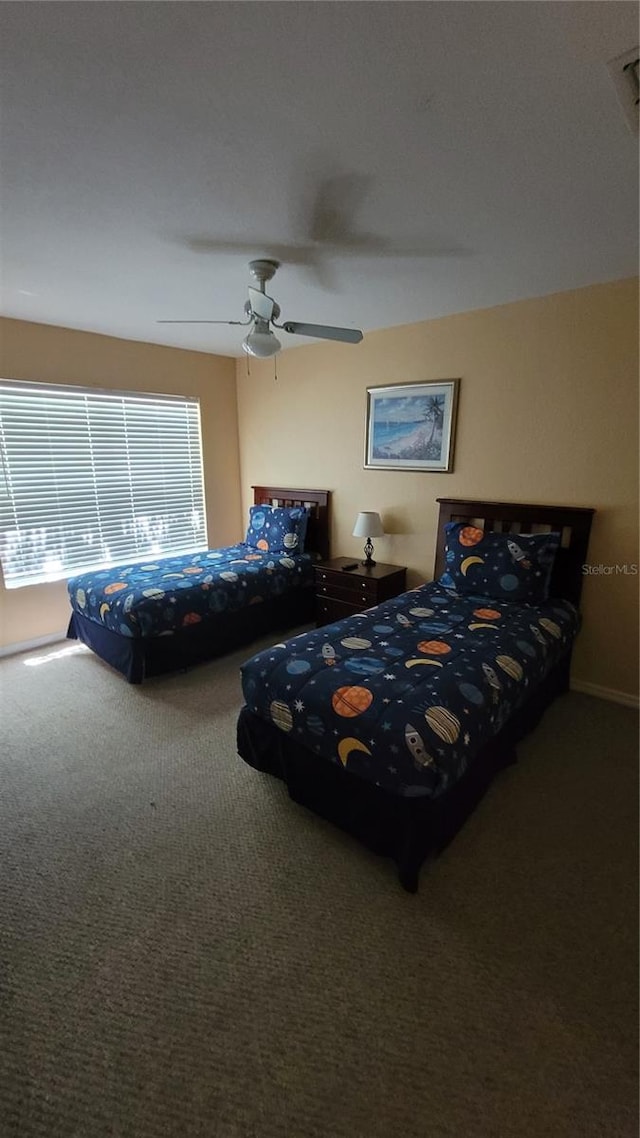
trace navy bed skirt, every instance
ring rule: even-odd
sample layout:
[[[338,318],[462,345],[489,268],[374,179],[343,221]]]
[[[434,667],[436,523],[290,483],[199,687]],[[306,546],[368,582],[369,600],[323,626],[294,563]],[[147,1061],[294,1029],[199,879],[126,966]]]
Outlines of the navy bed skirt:
[[[245,706],[241,711],[237,727],[237,752],[251,767],[284,780],[292,799],[351,834],[374,852],[395,860],[401,885],[409,892],[417,892],[421,865],[428,856],[437,854],[450,842],[481,799],[498,772],[516,761],[516,744],[534,728],[547,706],[568,687],[571,654],[567,653],[496,737],[486,744],[470,763],[463,777],[439,798],[404,798],[365,781],[310,751],[270,723],[260,719]]]
[[[130,683],[139,684],[146,678],[186,669],[242,646],[270,632],[279,633],[314,620],[314,588],[303,588],[277,598],[230,613],[222,613],[177,631],[173,635],[148,638],[134,638],[120,635],[77,613],[72,613],[67,633],[68,638],[81,640],[101,658],[124,676]]]

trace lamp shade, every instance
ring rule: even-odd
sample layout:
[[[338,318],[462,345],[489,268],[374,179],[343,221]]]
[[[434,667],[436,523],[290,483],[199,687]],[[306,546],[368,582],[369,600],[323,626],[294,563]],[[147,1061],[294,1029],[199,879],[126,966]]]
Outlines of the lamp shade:
[[[384,535],[384,529],[379,514],[375,512],[368,511],[359,513],[356,520],[352,536],[368,538],[377,537]]]

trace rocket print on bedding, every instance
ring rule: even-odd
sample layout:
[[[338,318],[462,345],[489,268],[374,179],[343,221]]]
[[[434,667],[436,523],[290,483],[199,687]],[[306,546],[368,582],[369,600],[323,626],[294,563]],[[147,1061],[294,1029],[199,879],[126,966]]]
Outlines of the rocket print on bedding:
[[[329,761],[400,796],[438,796],[463,775],[470,756],[500,730],[506,720],[568,650],[579,626],[578,614],[569,602],[552,600],[542,604],[509,603],[479,595],[464,595],[433,582],[374,608],[270,648],[254,656],[242,668],[243,689],[248,709]]]
[[[88,573],[68,580],[68,592],[72,608],[83,616],[119,634],[136,638],[170,635],[182,628],[198,623],[210,616],[237,610],[284,594],[287,590],[310,586],[313,579],[313,557],[307,554],[269,553],[241,543],[240,545]]]

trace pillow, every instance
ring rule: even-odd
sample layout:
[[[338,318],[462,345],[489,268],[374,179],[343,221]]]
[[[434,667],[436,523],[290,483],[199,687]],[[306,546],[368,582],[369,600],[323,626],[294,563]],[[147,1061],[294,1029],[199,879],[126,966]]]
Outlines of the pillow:
[[[486,532],[462,522],[446,523],[446,568],[438,583],[464,594],[476,594],[499,600],[537,603],[547,599],[551,574],[561,535],[557,533],[533,534],[513,534]]]
[[[308,510],[303,507],[275,507],[264,505],[257,505],[250,508],[249,524],[246,537],[246,544],[264,552],[298,554],[303,552],[308,520]]]

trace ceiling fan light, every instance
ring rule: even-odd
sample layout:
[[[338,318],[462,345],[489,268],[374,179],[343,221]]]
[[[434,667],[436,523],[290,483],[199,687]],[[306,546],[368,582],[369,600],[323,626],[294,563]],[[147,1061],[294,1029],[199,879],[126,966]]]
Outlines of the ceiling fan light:
[[[281,349],[281,344],[272,331],[252,330],[245,338],[242,344],[242,348],[245,353],[256,358],[265,359],[276,355]]]

